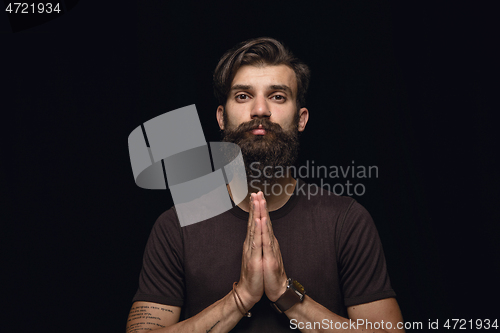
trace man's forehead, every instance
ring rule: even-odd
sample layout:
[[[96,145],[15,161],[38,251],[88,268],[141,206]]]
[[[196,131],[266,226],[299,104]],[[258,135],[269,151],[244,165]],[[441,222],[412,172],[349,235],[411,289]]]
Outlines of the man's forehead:
[[[243,88],[251,89],[254,88],[260,88],[263,86],[266,88],[284,90],[295,95],[297,88],[297,82],[294,70],[287,65],[281,64],[283,65],[267,65],[261,66],[245,65],[239,68],[234,77],[231,86],[231,90]]]

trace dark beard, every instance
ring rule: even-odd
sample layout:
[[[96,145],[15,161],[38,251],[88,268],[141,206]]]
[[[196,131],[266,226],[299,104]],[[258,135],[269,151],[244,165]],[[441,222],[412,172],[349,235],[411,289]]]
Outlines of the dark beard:
[[[257,118],[245,123],[240,124],[236,129],[232,130],[226,129],[223,133],[222,141],[235,143],[240,147],[245,165],[248,184],[252,183],[265,184],[264,182],[271,185],[276,183],[278,179],[286,176],[286,170],[288,166],[292,166],[297,158],[299,150],[299,140],[297,128],[298,121],[297,116],[291,129],[287,131],[283,130],[279,124],[271,122],[268,118]],[[250,131],[256,128],[261,124],[266,131],[266,135],[254,135]]]

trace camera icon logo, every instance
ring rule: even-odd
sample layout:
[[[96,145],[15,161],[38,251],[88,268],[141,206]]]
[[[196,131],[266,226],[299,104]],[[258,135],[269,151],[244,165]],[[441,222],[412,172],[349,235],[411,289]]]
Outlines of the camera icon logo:
[[[239,146],[233,143],[223,142],[206,142],[195,104],[167,112],[148,121],[134,129],[128,137],[128,143],[130,159],[135,182],[140,187],[147,189],[163,189],[170,188],[176,212],[182,227],[206,220],[225,212],[233,208],[232,200],[236,205],[243,201],[248,192],[245,167]],[[228,191],[228,186],[231,192],[232,201]]]

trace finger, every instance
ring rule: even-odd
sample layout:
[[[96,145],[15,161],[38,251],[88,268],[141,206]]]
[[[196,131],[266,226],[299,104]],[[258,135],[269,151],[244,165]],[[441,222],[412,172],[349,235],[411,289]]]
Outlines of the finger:
[[[254,259],[258,260],[262,258],[262,221],[256,217],[255,222],[255,231],[253,241],[254,248],[252,250],[251,254],[251,258]]]
[[[260,196],[261,202],[262,203],[260,212],[261,216],[261,219],[266,218],[265,223],[263,223],[263,228],[268,228],[269,234],[269,235],[271,242],[274,240],[274,232],[272,226],[272,225],[267,206],[267,202],[264,197],[264,193],[260,192]]]
[[[259,218],[259,219],[263,216],[259,215],[261,214],[261,208],[263,204],[262,202],[261,195],[258,193],[262,193],[260,191],[259,192],[254,194],[254,202],[256,202],[259,204],[254,211],[254,217]]]
[[[249,217],[247,225],[247,232],[245,240],[245,243],[248,243],[249,241],[251,228],[252,226],[251,222],[253,221],[252,214],[252,198],[250,195],[249,202],[249,206],[250,208],[249,213]]]
[[[257,249],[258,246],[255,239],[256,235],[261,233],[262,232],[257,230],[258,225],[259,207],[259,202],[256,195],[252,193],[252,206],[250,211],[252,212],[252,219],[250,232],[249,245],[249,249],[252,253],[256,251],[261,253],[261,250]]]
[[[267,202],[264,196],[263,192],[260,192],[260,195],[257,196],[259,197],[261,204],[261,211],[260,209],[261,218],[267,216],[269,216],[268,208],[267,206]]]
[[[256,196],[258,199],[261,205],[260,206],[259,215],[260,213],[260,218],[266,216],[267,204],[266,200],[265,200],[263,192],[259,191]]]
[[[254,201],[255,194],[252,193],[250,197],[250,202],[249,217],[247,227],[247,234],[245,240],[246,248],[247,250],[251,250],[251,246],[253,241],[253,234],[255,233],[254,208],[253,200]]]
[[[267,216],[261,219],[262,229],[262,241],[263,255],[269,259],[273,257],[274,257],[273,248],[273,239],[270,234],[269,229],[269,225]]]

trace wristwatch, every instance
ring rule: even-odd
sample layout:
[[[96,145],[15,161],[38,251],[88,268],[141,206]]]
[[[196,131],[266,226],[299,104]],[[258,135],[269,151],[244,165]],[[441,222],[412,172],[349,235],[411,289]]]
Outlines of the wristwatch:
[[[280,313],[282,313],[286,311],[294,305],[299,302],[303,301],[305,295],[305,291],[303,287],[300,283],[290,278],[287,281],[287,289],[275,302],[271,302],[271,306]]]

